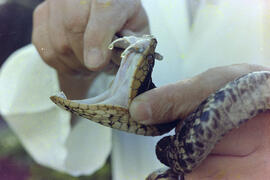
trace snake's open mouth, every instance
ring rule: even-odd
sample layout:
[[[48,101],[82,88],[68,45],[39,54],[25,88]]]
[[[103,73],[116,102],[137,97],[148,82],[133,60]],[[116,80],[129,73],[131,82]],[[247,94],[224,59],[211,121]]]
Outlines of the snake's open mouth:
[[[106,126],[136,134],[154,136],[163,134],[174,128],[176,123],[174,123],[159,125],[147,125],[140,124],[132,120],[128,110],[131,102],[136,96],[156,86],[152,82],[151,75],[155,59],[161,60],[162,56],[155,52],[157,41],[152,35],[146,35],[142,37],[138,37],[132,36],[120,38],[114,41],[108,48],[112,49],[115,47],[125,49],[121,56],[122,58],[120,66],[115,78],[110,88],[102,94],[92,98],[81,100],[68,100],[63,92],[51,97],[52,101],[61,107],[71,112]]]
[[[156,43],[156,40],[151,36],[148,38],[143,39],[132,36],[128,37],[121,38],[113,42],[109,47],[111,50],[115,47],[125,49],[121,56],[122,58],[120,66],[115,78],[111,86],[108,90],[101,94],[95,97],[87,99],[81,100],[73,100],[71,101],[80,104],[103,104],[115,106],[119,106],[128,109],[130,103],[134,97],[146,91],[155,87],[155,86],[152,82],[151,76],[155,58],[156,57],[160,59],[163,57],[154,52],[155,46],[150,45]],[[67,99],[63,92],[51,97],[51,98],[55,103],[56,97]],[[150,47],[153,47],[153,53],[145,57],[144,51],[151,51]]]
[[[189,115],[179,124],[174,136],[165,137],[157,144],[156,151],[159,160],[166,165],[170,166],[171,170],[155,173],[148,178],[155,180],[159,178],[176,179],[179,173],[182,177],[186,173],[191,172],[194,168],[198,167],[212,150],[217,142],[227,133],[234,128],[238,127],[243,123],[260,113],[270,109],[270,72],[265,71],[253,72],[232,81],[212,94],[199,105],[196,110]],[[151,79],[151,75],[155,59],[161,59],[160,55],[155,53],[156,39],[151,36],[146,36],[139,38],[133,36],[117,39],[110,45],[111,50],[115,47],[125,49],[121,56],[122,56],[121,64],[114,81],[109,89],[100,95],[96,97],[83,100],[68,100],[62,92],[56,96],[52,96],[51,100],[61,107],[71,112],[106,126],[124,131],[141,135],[154,136],[163,134],[174,128],[178,121],[167,124],[153,125],[144,125],[137,122],[132,119],[129,113],[129,106],[134,97],[143,92],[154,87]]]

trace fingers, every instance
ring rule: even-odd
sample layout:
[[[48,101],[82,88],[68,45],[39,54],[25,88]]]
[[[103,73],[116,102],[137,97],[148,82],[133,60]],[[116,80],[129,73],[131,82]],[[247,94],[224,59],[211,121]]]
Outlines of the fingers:
[[[121,31],[121,35],[124,36],[137,35],[137,36],[145,34],[149,34],[150,32],[150,30],[148,24],[148,18],[144,8],[142,6],[138,6],[137,12],[135,12],[134,16],[130,19],[128,21],[122,29]]]
[[[49,27],[48,24],[49,18],[48,16],[49,12],[48,5],[46,2],[42,2],[35,10],[34,13],[33,24],[33,28],[32,41],[40,55],[45,61],[47,64],[55,68],[56,69],[61,69],[62,72],[71,72],[71,71],[68,67],[61,65],[55,56],[55,52],[53,48],[51,47],[49,31],[48,32]]]
[[[140,4],[138,0],[119,1],[113,0],[105,1],[97,0],[93,0],[91,6],[91,12],[89,22],[86,28],[86,31],[84,35],[84,62],[85,66],[94,71],[98,70],[108,64],[111,53],[108,49],[108,47],[112,40],[115,34],[123,29],[128,21],[133,18],[136,18],[138,11],[139,8],[141,8]],[[135,25],[138,29],[142,29],[138,25]],[[145,19],[146,17],[139,17]],[[147,20],[140,20],[145,21]]]
[[[144,11],[139,0],[125,0],[121,1],[117,0],[80,0],[76,1],[72,0],[64,0],[60,1],[50,0],[46,0],[35,10],[34,17],[33,36],[32,40],[43,60],[49,65],[55,68],[58,72],[71,74],[86,73],[86,74],[90,72],[89,70],[95,71],[99,70],[109,63],[111,53],[108,49],[108,46],[111,42],[115,34],[136,34],[142,33],[148,31],[148,21]]]
[[[64,25],[64,15],[65,17],[64,9],[64,5],[63,1],[48,0],[49,12],[49,29],[51,46],[53,47],[56,52],[56,55],[61,63],[62,64],[68,67],[72,70],[74,74],[87,73],[87,71],[80,62],[75,55],[70,43],[69,43]]]
[[[88,24],[86,28],[86,31],[84,35],[84,63],[88,68],[92,70],[96,70],[104,66],[108,63],[108,59],[110,55],[108,50],[108,46],[112,40],[115,33],[121,28],[123,24],[125,19],[121,20],[116,20],[114,24],[109,22],[114,22],[114,20],[117,16],[117,11],[117,7],[113,1],[108,1],[108,4],[100,2],[94,0],[92,3],[91,10],[90,19]]]
[[[44,2],[35,9],[34,16],[33,31],[32,40],[38,51],[45,63],[55,68],[59,73],[70,74],[89,73],[89,71],[85,68],[83,66],[77,59],[73,53],[67,40],[63,26],[63,22],[62,18],[63,16],[61,8],[58,7],[61,6],[58,1],[51,1],[49,0]]]
[[[63,4],[64,8],[64,13],[62,14],[65,14],[64,19],[63,17],[65,31],[70,45],[74,53],[83,65],[84,64],[83,57],[83,39],[85,30],[89,20],[90,16],[91,1],[89,0],[66,0],[66,4]]]
[[[133,101],[130,107],[130,113],[133,119],[141,123],[148,124],[157,124],[169,122],[173,121],[180,118],[185,118],[189,114],[206,98],[212,93],[222,87],[227,83],[232,80],[253,71],[261,71],[265,70],[270,71],[270,68],[264,66],[245,64],[238,64],[236,65],[224,66],[211,69],[192,78],[187,80],[182,81],[148,91],[137,97]]]

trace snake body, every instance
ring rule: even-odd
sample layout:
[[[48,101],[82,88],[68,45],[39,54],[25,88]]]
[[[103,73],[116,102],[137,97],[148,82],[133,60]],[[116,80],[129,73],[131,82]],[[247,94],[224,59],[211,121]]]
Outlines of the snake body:
[[[270,72],[263,71],[259,72],[252,72],[229,83],[222,88],[211,95],[198,106],[198,108],[185,119],[182,124],[178,124],[177,130],[175,135],[165,137],[159,141],[156,147],[156,153],[159,160],[166,165],[172,168],[173,172],[182,175],[190,172],[202,162],[212,150],[218,141],[228,132],[233,129],[238,127],[243,123],[260,113],[270,109]]]
[[[214,147],[217,142],[228,132],[260,113],[270,109],[270,72],[256,72],[250,73],[229,83],[222,88],[211,95],[198,106],[198,108],[185,119],[180,122],[176,121],[170,124],[156,125],[143,125],[136,122],[131,119],[128,109],[131,101],[137,95],[155,87],[152,82],[151,75],[154,64],[154,59],[161,59],[161,56],[155,52],[157,41],[153,36],[144,36],[140,38],[131,36],[118,39],[113,42],[110,47],[123,48],[122,59],[120,67],[113,84],[110,90],[97,97],[84,100],[68,100],[63,93],[51,97],[52,101],[61,107],[71,112],[106,126],[128,132],[143,135],[154,136],[166,133],[177,125],[174,136],[168,136],[161,139],[156,146],[156,153],[159,160],[164,164],[171,168],[154,172],[146,180],[177,180],[179,175],[183,177],[185,173],[189,173],[195,168],[204,160]],[[121,72],[121,68],[128,72],[126,75]],[[125,83],[119,84],[114,82],[120,81]],[[120,86],[123,89],[116,89]],[[124,97],[124,100],[118,100]],[[116,93],[120,90],[120,94]]]

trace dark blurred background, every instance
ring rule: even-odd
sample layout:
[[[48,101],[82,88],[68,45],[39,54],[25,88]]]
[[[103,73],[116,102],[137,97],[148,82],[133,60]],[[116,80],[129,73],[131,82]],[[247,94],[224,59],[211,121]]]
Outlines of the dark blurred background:
[[[2,64],[9,55],[17,49],[31,42],[32,22],[32,13],[34,9],[38,4],[42,2],[42,0],[7,0],[6,3],[0,4],[0,64]]]
[[[15,134],[11,131],[1,116],[0,117],[0,180],[111,180],[111,174],[110,157],[104,167],[91,176],[84,176],[76,178],[41,166],[34,162],[32,159],[24,150]],[[32,23],[32,13],[36,6],[44,0],[0,0],[0,66],[2,66],[3,62],[16,50],[30,43],[31,43]]]

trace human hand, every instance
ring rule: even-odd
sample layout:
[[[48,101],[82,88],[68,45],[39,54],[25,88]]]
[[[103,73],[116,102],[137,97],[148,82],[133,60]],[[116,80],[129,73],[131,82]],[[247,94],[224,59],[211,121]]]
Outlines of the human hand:
[[[87,74],[91,71],[95,71],[99,70],[108,64],[111,54],[107,47],[111,42],[115,34],[122,35],[122,36],[134,34],[144,34],[149,32],[148,21],[144,10],[141,4],[140,0],[66,0],[59,1],[55,0],[46,0],[35,9],[34,16],[32,40],[42,58],[47,64],[56,69],[59,73],[70,74]]]
[[[241,180],[262,179],[268,179],[270,176],[270,162],[269,123],[270,113],[263,113],[245,123],[238,128],[232,131],[225,136],[203,163],[191,173],[186,175],[185,179],[190,180],[205,179],[209,180],[226,179],[232,180],[237,179]],[[215,68],[211,69],[192,78],[148,91],[137,97],[133,101],[130,108],[130,112],[133,119],[145,124],[156,124],[170,122],[177,119],[183,119],[189,114],[206,98],[212,93],[234,79],[250,72],[266,70],[269,71],[269,68],[261,66],[245,64],[239,64]]]

